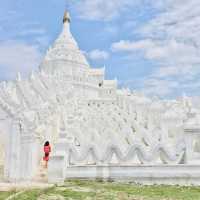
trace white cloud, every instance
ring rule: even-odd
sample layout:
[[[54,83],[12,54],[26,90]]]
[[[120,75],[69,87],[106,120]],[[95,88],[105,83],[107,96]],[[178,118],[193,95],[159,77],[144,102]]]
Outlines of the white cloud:
[[[200,15],[199,17],[200,9],[200,0],[158,0],[156,1],[150,0],[152,6],[159,10],[157,15],[136,32],[139,33],[141,39],[137,41],[133,40],[122,40],[111,45],[112,51],[120,51],[127,52],[131,54],[138,51],[143,52],[144,58],[155,62],[157,66],[161,66],[155,68],[150,76],[146,77],[146,79],[151,81],[145,84],[149,91],[153,88],[158,88],[157,90],[152,89],[152,92],[157,91],[166,95],[168,95],[176,90],[187,90],[186,85],[193,80],[197,84],[191,84],[196,87],[199,86],[197,79],[200,75]],[[157,86],[148,88],[148,85],[153,79]],[[174,85],[179,86],[175,88]]]
[[[148,79],[144,80],[144,87],[143,92],[148,95],[156,95],[160,97],[165,96],[169,96],[171,95],[173,90],[178,90],[176,89],[180,86],[179,85],[176,81],[158,79],[148,78],[150,79],[146,78]]]
[[[167,76],[171,76],[176,75],[179,73],[179,69],[176,67],[170,66],[168,67],[161,67],[156,70],[154,74],[154,77],[158,77],[163,78]]]
[[[125,51],[130,52],[138,50],[142,50],[143,49],[145,50],[154,48],[155,45],[154,44],[151,40],[145,40],[136,42],[130,41],[120,40],[122,41],[117,42],[112,44],[111,49],[114,51]]]
[[[166,68],[173,62],[175,66],[182,68],[182,67],[187,68],[195,67],[196,64],[200,65],[200,40],[199,36],[200,32],[200,15],[199,17],[200,9],[200,2],[197,0],[182,0],[184,1],[177,0],[173,1],[169,0],[165,2],[160,0],[158,1],[164,6],[165,4],[165,11],[160,14],[149,23],[142,28],[142,34],[146,37],[151,37],[154,44],[154,49],[151,49],[146,53],[151,56],[148,57],[156,60],[161,59],[165,62]],[[162,56],[157,56],[159,51]]]
[[[87,53],[88,57],[92,60],[105,60],[109,58],[109,53],[108,52],[97,49],[93,50],[91,52]]]
[[[123,10],[129,8],[129,6],[136,3],[138,1],[128,0],[111,0],[113,1],[105,0],[85,0],[75,3],[75,6],[74,6],[77,11],[77,12],[81,18],[89,20],[100,20],[107,21],[111,20],[116,17],[118,17]]]
[[[186,44],[182,42],[178,42],[177,40],[173,39],[157,41],[158,40],[144,39],[146,40],[134,41],[126,41],[122,40],[118,42],[112,44],[111,49],[114,51],[127,51],[125,52],[143,51],[144,53],[144,57],[148,59],[159,61],[163,61],[164,59],[165,66],[166,64],[168,68],[169,63],[172,63],[181,64],[183,68],[187,64],[188,64],[188,68],[190,64],[199,64],[200,62],[199,54],[199,49],[195,47],[196,46],[190,44]]]
[[[36,46],[32,46],[19,41],[6,41],[8,42],[4,42],[0,43],[0,78],[3,79],[11,79],[15,78],[17,72],[21,72],[23,74],[21,75],[26,75],[33,69],[37,69],[38,66],[41,59],[41,54]]]

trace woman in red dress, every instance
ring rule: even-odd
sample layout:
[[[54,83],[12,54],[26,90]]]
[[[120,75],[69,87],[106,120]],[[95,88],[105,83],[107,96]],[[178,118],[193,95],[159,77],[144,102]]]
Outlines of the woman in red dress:
[[[44,145],[44,155],[43,159],[45,162],[45,168],[47,168],[49,159],[49,155],[51,151],[51,147],[49,143],[49,141],[46,141]]]

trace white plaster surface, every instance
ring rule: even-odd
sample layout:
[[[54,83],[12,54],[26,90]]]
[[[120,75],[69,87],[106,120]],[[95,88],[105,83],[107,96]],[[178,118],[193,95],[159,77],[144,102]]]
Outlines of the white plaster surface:
[[[22,80],[19,73],[15,81],[5,82],[0,82],[0,139],[0,161],[4,166],[4,178],[10,181],[33,180],[37,173],[43,154],[43,143],[48,140],[52,146],[52,151],[49,163],[48,178],[50,182],[61,182],[71,173],[77,176],[92,178],[99,177],[128,179],[146,182],[172,183],[178,181],[171,171],[173,169],[174,175],[178,173],[181,184],[198,181],[196,166],[200,166],[200,110],[193,105],[191,98],[184,96],[176,100],[162,100],[155,98],[149,98],[138,92],[118,88],[117,80],[105,80],[104,75],[105,71],[104,67],[97,69],[91,68],[84,54],[79,48],[70,30],[70,20],[65,20],[61,33],[47,52],[40,66],[39,72],[33,72],[29,78]],[[144,174],[145,165],[150,166],[148,174]],[[171,172],[168,180],[166,170]],[[160,172],[162,177],[156,177]],[[135,177],[138,169],[139,176]],[[186,175],[193,178],[186,179]],[[79,174],[78,169],[82,169]],[[112,167],[108,165],[116,165]]]

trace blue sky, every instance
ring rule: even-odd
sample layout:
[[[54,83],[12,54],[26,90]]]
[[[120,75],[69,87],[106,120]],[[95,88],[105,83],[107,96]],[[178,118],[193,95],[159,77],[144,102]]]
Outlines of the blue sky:
[[[199,37],[200,29],[200,4],[199,0],[104,0],[68,0],[69,8],[72,20],[71,27],[71,31],[78,42],[81,49],[86,53],[92,67],[101,67],[106,66],[106,79],[112,79],[117,78],[121,87],[128,87],[132,89],[141,91],[148,95],[152,96],[157,95],[163,98],[177,97],[185,93],[191,96],[199,96],[200,81],[199,77],[200,73],[200,48],[200,41]],[[1,0],[0,15],[0,80],[7,80],[14,79],[19,70],[25,78],[32,70],[36,70],[48,47],[52,44],[62,29],[62,18],[66,5],[66,0],[28,0]]]

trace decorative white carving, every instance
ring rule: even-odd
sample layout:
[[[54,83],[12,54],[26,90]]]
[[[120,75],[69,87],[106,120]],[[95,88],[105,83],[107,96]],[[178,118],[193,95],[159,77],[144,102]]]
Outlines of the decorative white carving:
[[[19,73],[16,81],[4,83],[0,83],[0,110],[2,110],[7,114],[7,118],[0,122],[8,126],[6,135],[8,138],[6,145],[8,154],[8,159],[5,164],[6,173],[6,177],[11,180],[16,179],[26,179],[34,177],[37,167],[42,156],[42,145],[48,139],[52,145],[52,162],[60,162],[64,165],[63,159],[73,163],[87,166],[92,164],[97,166],[113,164],[118,165],[133,165],[135,158],[139,160],[139,165],[153,164],[154,165],[186,164],[200,163],[199,138],[200,129],[199,128],[199,110],[194,108],[189,97],[184,96],[181,100],[160,100],[156,98],[151,99],[139,93],[125,89],[117,89],[117,80],[104,80],[104,75],[105,69],[91,69],[84,55],[80,50],[70,31],[70,20],[64,20],[63,30],[53,45],[48,50],[40,67],[40,71],[31,74],[30,78],[22,80]],[[51,173],[58,168],[53,165],[50,158]],[[24,169],[22,174],[19,169]],[[8,121],[13,121],[12,125]],[[0,111],[0,120],[2,115]]]

